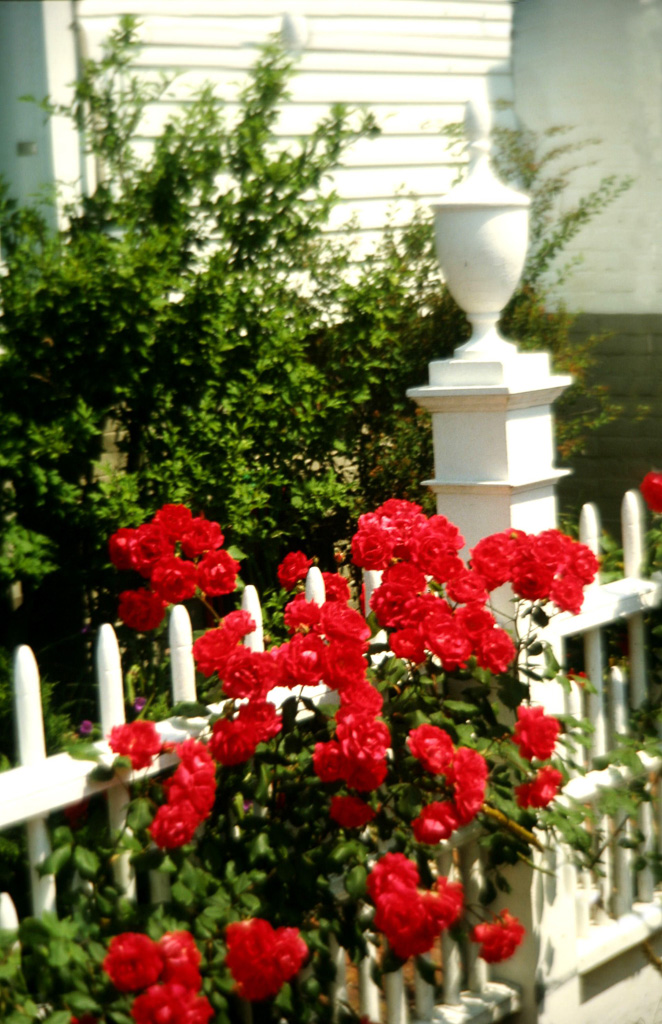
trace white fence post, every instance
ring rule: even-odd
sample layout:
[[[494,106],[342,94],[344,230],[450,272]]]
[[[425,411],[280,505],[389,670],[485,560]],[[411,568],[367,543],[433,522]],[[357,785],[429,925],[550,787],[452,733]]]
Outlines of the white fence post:
[[[263,625],[263,619],[261,606],[258,594],[256,588],[252,585],[247,585],[242,593],[241,608],[249,613],[253,619],[256,625],[254,630],[244,638],[244,643],[251,651],[260,652],[264,651]]]
[[[113,626],[104,623],[99,632],[96,650],[96,661],[99,692],[100,716],[103,737],[107,738],[112,728],[125,722],[123,679],[119,649]],[[109,823],[111,832],[121,832],[127,828],[126,822],[127,808],[130,798],[128,787],[118,781],[108,792],[107,799]],[[113,870],[116,883],[130,899],[135,897],[135,878],[127,853],[123,853],[113,862]]]
[[[195,667],[192,650],[192,630],[190,617],[184,605],[177,605],[172,610],[169,623],[169,641],[171,661],[171,675],[172,697],[174,705],[181,702],[195,702],[197,698],[195,675]]]
[[[629,490],[624,496],[621,509],[624,564],[624,575],[628,578],[639,578],[641,574],[644,557],[644,531],[645,513],[643,501],[638,491]],[[646,697],[646,666],[644,620],[643,612],[628,617],[630,692],[630,703],[633,708],[639,708]]]
[[[46,760],[46,754],[39,674],[34,654],[28,646],[20,646],[14,655],[14,695],[19,762],[25,766],[32,766]],[[39,876],[37,868],[50,855],[51,849],[46,816],[29,820],[26,824],[32,905],[35,916],[40,916],[46,911],[54,911],[56,906],[56,888],[54,875]]]

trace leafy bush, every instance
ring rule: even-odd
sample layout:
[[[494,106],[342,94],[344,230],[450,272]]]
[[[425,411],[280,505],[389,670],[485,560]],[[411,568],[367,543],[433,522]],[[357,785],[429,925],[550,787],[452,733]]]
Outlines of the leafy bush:
[[[388,229],[376,253],[350,274],[350,241],[334,242],[323,229],[334,200],[324,181],[352,140],[378,131],[371,116],[334,106],[309,137],[289,149],[278,148],[274,128],[292,66],[276,46],[267,47],[255,66],[232,125],[208,89],[164,127],[146,164],[139,161],[131,144],[144,109],[168,84],[147,82],[131,70],[137,44],[135,22],[124,17],[99,63],[86,62],[71,106],[44,108],[74,118],[101,170],[96,190],[73,209],[59,234],[51,234],[39,208],[17,209],[4,190],[0,199],[0,221],[5,273],[0,279],[0,342],[5,350],[0,378],[0,524],[0,583],[22,583],[23,605],[3,618],[2,642],[33,644],[50,677],[60,681],[62,701],[87,703],[88,629],[113,616],[105,557],[97,541],[123,523],[138,524],[166,501],[182,501],[232,525],[231,542],[247,556],[242,574],[265,593],[273,583],[271,568],[290,547],[316,551],[327,569],[360,508],[391,496],[416,497],[433,460],[426,416],[414,409],[404,391],[426,379],[429,359],[448,355],[467,330],[463,316],[440,283],[429,223],[421,214],[402,232]],[[540,257],[508,311],[506,330],[530,343],[551,345],[561,369],[573,362],[581,377],[585,361],[569,345],[567,313],[547,311],[539,284]],[[551,225],[533,237],[548,260],[569,235]],[[592,215],[618,192],[615,184],[596,192],[583,211]]]

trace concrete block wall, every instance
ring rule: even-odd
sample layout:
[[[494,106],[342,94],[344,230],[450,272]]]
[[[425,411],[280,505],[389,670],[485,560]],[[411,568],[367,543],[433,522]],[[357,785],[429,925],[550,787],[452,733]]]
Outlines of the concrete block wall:
[[[600,508],[605,526],[615,533],[618,529],[620,500],[627,489],[638,486],[647,471],[662,468],[662,314],[593,314],[580,315],[573,330],[579,340],[594,334],[606,334],[596,349],[597,363],[591,374],[593,380],[608,387],[612,399],[623,407],[623,414],[616,420],[590,435],[584,452],[573,460],[574,474],[562,483],[560,490],[562,506],[580,507],[584,501],[595,501]]]

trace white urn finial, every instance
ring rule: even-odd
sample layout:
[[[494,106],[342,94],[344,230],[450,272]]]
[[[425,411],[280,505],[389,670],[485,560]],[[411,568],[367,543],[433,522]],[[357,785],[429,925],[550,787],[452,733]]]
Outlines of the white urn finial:
[[[500,315],[516,288],[525,262],[528,242],[528,197],[502,184],[494,175],[489,161],[491,119],[489,107],[485,98],[469,101],[465,114],[465,130],[469,143],[469,166],[467,178],[432,207],[435,215],[435,240],[437,254],[447,286],[455,299],[465,312],[472,326],[472,338],[455,350],[454,357],[464,359],[501,359],[517,354],[516,344],[505,340],[496,328]]]

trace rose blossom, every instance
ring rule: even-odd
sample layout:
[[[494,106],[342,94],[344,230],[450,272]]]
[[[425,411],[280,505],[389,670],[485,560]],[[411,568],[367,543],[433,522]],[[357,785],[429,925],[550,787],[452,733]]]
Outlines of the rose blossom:
[[[151,577],[151,582],[155,591],[168,603],[177,604],[194,596],[197,588],[197,571],[195,565],[174,555],[163,556],[154,566]]]
[[[539,769],[534,780],[515,787],[516,801],[521,808],[533,807],[538,808],[546,807],[555,797],[563,780],[561,772],[550,766],[545,766]]]
[[[429,845],[434,845],[449,837],[458,826],[458,817],[453,803],[445,801],[443,802],[434,802],[424,807],[419,816],[412,821],[412,830],[417,841]]]
[[[308,953],[308,949],[296,928],[273,928],[268,921],[258,918],[229,924],[226,929],[226,939],[227,947],[226,964],[235,979],[239,996],[250,1001],[260,1001],[277,994],[284,983],[288,981],[298,973]]]
[[[130,1013],[137,1024],[206,1024],[214,1012],[207,998],[178,983],[172,982],[160,985],[152,985],[135,999]]]
[[[662,513],[662,472],[656,471],[650,471],[644,478],[640,486],[640,491],[649,509],[655,513]]]
[[[145,577],[150,578],[153,570],[158,561],[162,558],[173,554],[174,546],[168,539],[163,529],[157,523],[144,523],[137,529],[131,545],[131,551],[132,567]]]
[[[214,597],[232,593],[236,588],[236,581],[241,565],[227,551],[219,550],[207,553],[197,565],[197,578],[199,587],[206,595]]]
[[[181,539],[182,551],[189,558],[193,559],[221,547],[224,541],[224,536],[218,523],[201,517],[192,518],[182,535]]]
[[[475,926],[470,936],[472,941],[482,945],[478,955],[488,963],[494,963],[502,961],[510,957],[522,941],[525,930],[519,921],[505,909],[490,923],[485,922]]]
[[[329,813],[331,818],[344,828],[353,828],[362,827],[375,818],[376,812],[362,800],[353,796],[333,796]]]
[[[443,774],[449,769],[453,754],[453,745],[448,733],[436,726],[429,724],[424,724],[409,732],[407,741],[410,751],[421,763],[426,770],[434,774]]]
[[[532,707],[518,706],[517,711],[518,720],[514,729],[513,740],[519,747],[521,755],[528,760],[535,758],[545,760],[552,756],[561,727],[557,719],[546,715],[542,707]]]
[[[325,595],[326,601],[338,601],[343,603],[347,603],[351,597],[349,585],[347,579],[338,573],[321,572],[325,588]]]
[[[174,803],[159,806],[156,814],[148,830],[155,844],[162,849],[175,849],[191,842],[196,829],[201,822],[201,818],[192,803],[187,800],[179,800]]]
[[[175,932],[168,932],[159,940],[158,945],[163,955],[164,963],[161,978],[164,982],[175,982],[195,992],[199,990],[202,981],[199,969],[201,954],[191,934],[185,930]]]
[[[122,992],[136,991],[153,984],[160,977],[163,967],[163,953],[158,944],[146,935],[139,933],[127,932],[113,937],[110,941],[107,954],[103,961],[102,967],[116,988]]]
[[[163,529],[166,535],[171,542],[175,542],[180,541],[185,531],[190,525],[192,521],[192,514],[189,508],[181,504],[165,504],[157,512],[152,521]]]
[[[280,564],[277,570],[277,576],[282,587],[286,590],[292,590],[296,583],[304,579],[313,563],[313,560],[308,558],[303,552],[298,551],[288,553]]]
[[[132,546],[138,530],[131,528],[121,528],[113,534],[112,534],[108,541],[110,562],[117,568],[121,570],[130,570],[134,568],[132,556]]]
[[[134,770],[145,768],[151,764],[154,756],[160,753],[162,746],[162,741],[152,721],[137,720],[133,722],[115,726],[111,729],[108,739],[109,744],[114,753],[129,757]]]
[[[128,590],[120,593],[119,598],[118,617],[129,627],[141,632],[146,632],[155,628],[162,622],[165,615],[166,603],[159,594],[154,593],[145,589],[139,590]]]
[[[396,889],[407,891],[415,891],[420,882],[420,877],[416,864],[401,853],[387,853],[377,862],[370,872],[367,881],[367,890],[374,902],[385,892]]]

